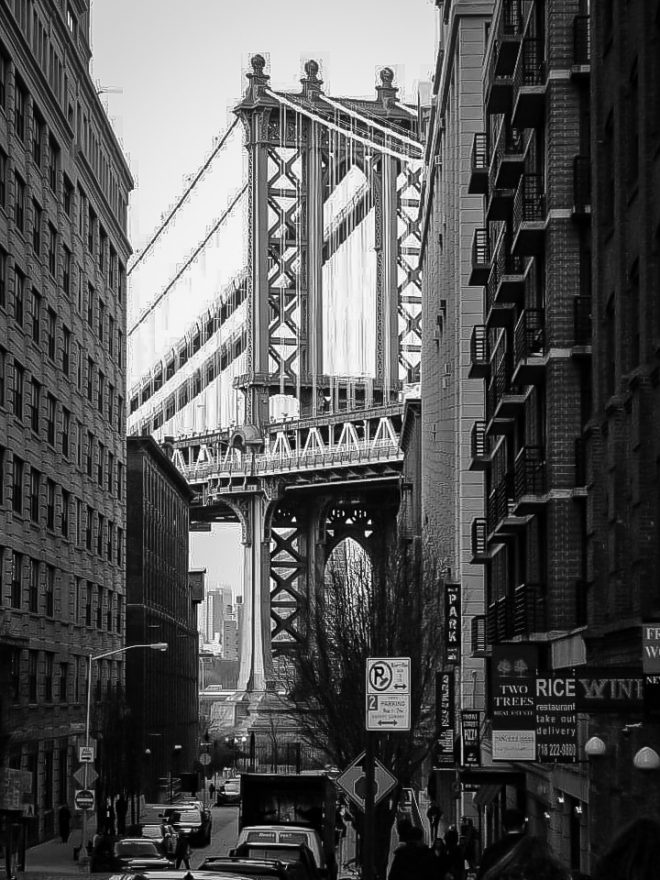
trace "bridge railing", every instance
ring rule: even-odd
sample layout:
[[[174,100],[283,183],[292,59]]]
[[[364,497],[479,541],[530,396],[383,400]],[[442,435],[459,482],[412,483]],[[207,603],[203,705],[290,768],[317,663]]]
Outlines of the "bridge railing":
[[[207,479],[211,477],[254,476],[275,472],[288,472],[298,470],[309,470],[319,467],[340,466],[393,459],[398,460],[404,456],[398,444],[389,440],[369,442],[351,449],[335,449],[304,451],[288,454],[284,452],[258,454],[253,457],[244,455],[239,461],[210,462],[180,467],[181,471],[190,482],[194,482]]]

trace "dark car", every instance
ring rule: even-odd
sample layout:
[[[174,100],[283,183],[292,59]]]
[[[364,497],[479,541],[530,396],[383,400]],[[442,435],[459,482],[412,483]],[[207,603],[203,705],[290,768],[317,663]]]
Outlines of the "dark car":
[[[142,838],[125,838],[99,847],[93,851],[90,862],[90,871],[126,870],[137,871],[145,869],[160,870],[174,867],[174,861],[162,854],[155,842]]]
[[[304,867],[298,862],[288,862],[272,859],[247,858],[236,856],[213,856],[205,859],[196,871],[210,872],[220,874],[224,877],[237,873],[262,880],[297,880],[306,876]]]
[[[215,873],[211,871],[207,872],[200,869],[174,869],[168,870],[141,871],[126,873],[111,874],[109,880],[253,880],[253,875],[234,873],[229,874],[225,873]]]
[[[234,777],[226,780],[219,788],[217,794],[216,802],[218,806],[229,805],[235,805],[240,804],[240,777]]]
[[[305,844],[282,844],[255,842],[244,843],[230,851],[228,855],[254,859],[278,860],[295,866],[297,880],[319,880],[320,874],[316,866],[313,854]]]
[[[194,807],[167,807],[162,814],[164,821],[172,825],[178,834],[188,834],[191,846],[204,846],[209,844],[211,839],[212,820],[210,811],[206,809],[201,809]]]

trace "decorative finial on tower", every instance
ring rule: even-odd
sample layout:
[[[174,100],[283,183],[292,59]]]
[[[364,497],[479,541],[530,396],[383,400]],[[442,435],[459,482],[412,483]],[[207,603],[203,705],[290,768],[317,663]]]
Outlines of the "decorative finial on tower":
[[[391,107],[396,103],[397,88],[393,86],[394,76],[394,72],[390,67],[385,67],[379,73],[381,84],[376,87],[377,97],[385,109]]]
[[[263,90],[268,84],[270,77],[264,73],[266,62],[265,58],[260,54],[256,54],[250,60],[252,71],[246,74],[249,84],[246,95],[247,100],[257,101],[263,94]]]
[[[317,61],[310,59],[304,63],[305,76],[301,80],[304,97],[311,101],[315,100],[321,91],[322,80],[318,78],[319,66]]]

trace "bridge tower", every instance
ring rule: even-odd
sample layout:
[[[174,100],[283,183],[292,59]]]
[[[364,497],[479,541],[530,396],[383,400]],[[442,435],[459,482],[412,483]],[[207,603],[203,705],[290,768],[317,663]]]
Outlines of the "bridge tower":
[[[249,177],[247,351],[245,372],[234,379],[234,386],[244,397],[244,423],[230,431],[207,456],[218,463],[222,455],[241,459],[241,479],[220,468],[199,487],[201,502],[195,518],[212,518],[211,509],[229,509],[241,523],[244,554],[244,617],[238,690],[253,702],[275,686],[274,657],[297,649],[306,640],[306,623],[329,553],[345,537],[355,537],[374,559],[383,557],[383,546],[392,537],[398,508],[401,459],[398,436],[402,413],[401,393],[405,383],[418,383],[421,346],[421,287],[417,265],[419,238],[417,226],[422,151],[415,134],[416,114],[399,103],[391,69],[382,70],[374,101],[329,98],[323,91],[317,62],[305,63],[300,93],[273,91],[262,55],[253,56],[245,95],[235,110],[244,125]],[[331,349],[342,329],[332,328],[333,297],[341,298],[346,283],[352,284],[356,313],[361,309],[370,361],[362,370],[339,371]],[[275,400],[288,406],[295,419],[278,418],[272,407]]]

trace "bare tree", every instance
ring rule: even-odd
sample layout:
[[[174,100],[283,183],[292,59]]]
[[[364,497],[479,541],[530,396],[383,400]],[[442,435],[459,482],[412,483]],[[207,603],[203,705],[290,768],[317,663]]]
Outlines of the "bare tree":
[[[429,749],[433,732],[433,688],[441,652],[442,588],[432,565],[425,565],[418,542],[399,543],[388,552],[379,553],[374,565],[356,542],[346,541],[333,552],[326,567],[323,589],[310,613],[308,647],[292,658],[290,692],[297,707],[296,718],[303,737],[313,747],[324,751],[332,763],[341,768],[346,767],[365,747],[365,672],[367,657],[411,657],[411,731],[377,734],[376,756],[396,775],[400,786],[408,786]],[[384,861],[379,867],[382,874],[386,865],[389,839],[398,801],[395,796],[378,806],[377,826],[380,839],[375,850]]]

